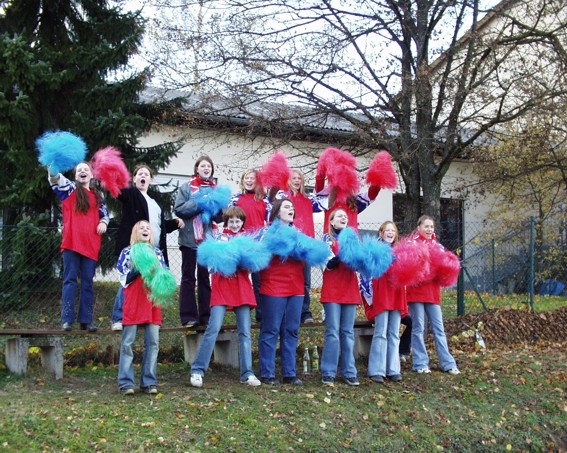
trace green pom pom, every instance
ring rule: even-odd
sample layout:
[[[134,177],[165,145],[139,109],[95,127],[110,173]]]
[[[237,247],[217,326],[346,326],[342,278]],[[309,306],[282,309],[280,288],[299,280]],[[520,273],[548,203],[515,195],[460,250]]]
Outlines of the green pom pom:
[[[145,281],[154,270],[161,267],[158,259],[151,245],[139,242],[131,246],[131,260],[134,268],[138,270]]]
[[[168,270],[160,267],[153,272],[145,282],[150,291],[150,298],[155,305],[160,306],[167,306],[172,305],[174,301],[174,297],[177,287],[175,279],[172,273]]]

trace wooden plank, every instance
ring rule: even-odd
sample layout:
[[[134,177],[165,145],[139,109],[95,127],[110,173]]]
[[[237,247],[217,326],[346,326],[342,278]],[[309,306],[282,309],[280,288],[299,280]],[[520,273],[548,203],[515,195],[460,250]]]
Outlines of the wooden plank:
[[[115,331],[108,329],[100,329],[95,332],[90,332],[86,330],[81,330],[77,329],[69,331],[65,331],[61,329],[0,329],[0,336],[20,336],[24,337],[45,336],[85,336],[108,335],[121,335],[121,331]],[[159,333],[188,332],[204,332],[207,328],[204,326],[191,327],[193,328],[179,327],[162,327]],[[301,324],[301,329],[307,328],[324,327],[325,322],[315,322],[317,323]],[[369,321],[356,321],[354,327],[357,328],[365,328],[373,326]],[[224,325],[220,331],[237,331],[237,325]],[[251,329],[259,329],[261,324],[255,323],[251,325]]]

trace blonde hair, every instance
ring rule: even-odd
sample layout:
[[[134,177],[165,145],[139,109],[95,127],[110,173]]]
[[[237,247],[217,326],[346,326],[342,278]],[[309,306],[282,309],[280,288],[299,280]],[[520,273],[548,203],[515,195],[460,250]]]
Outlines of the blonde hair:
[[[142,242],[141,236],[139,232],[139,226],[143,223],[147,223],[150,228],[150,237],[149,244],[154,245],[154,241],[153,234],[150,223],[149,222],[145,220],[140,220],[142,221],[139,221],[133,226],[131,235],[130,240],[130,245],[134,245],[135,243]]]
[[[293,174],[298,174],[301,178],[301,184],[298,193],[304,196],[306,196],[305,187],[305,180],[303,172],[297,169],[293,169],[291,172],[293,176]],[[291,183],[291,177],[288,183],[288,188],[293,195],[294,191],[294,190]]]
[[[329,218],[328,229],[328,234],[332,241],[336,241],[337,239],[335,236],[335,234],[331,223],[334,219],[336,215],[336,213],[340,211],[344,212],[347,216],[348,219],[348,212],[343,208],[338,208],[334,210],[330,214]]]
[[[386,229],[387,225],[392,225],[395,231],[395,234],[393,244],[397,244],[399,240],[399,232],[396,224],[392,221],[384,221],[380,226],[378,230],[378,235],[382,236]]]
[[[255,193],[254,198],[256,202],[263,199],[265,195],[264,189],[258,183],[257,179],[259,171],[255,169],[248,169],[243,173],[241,177],[239,186],[241,191],[241,193],[245,194],[244,180],[247,175],[254,173],[256,177],[256,183],[254,191]]]

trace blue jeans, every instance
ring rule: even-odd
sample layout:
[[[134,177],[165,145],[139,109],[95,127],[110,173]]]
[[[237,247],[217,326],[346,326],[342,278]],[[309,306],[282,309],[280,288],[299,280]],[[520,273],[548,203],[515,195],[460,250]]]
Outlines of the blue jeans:
[[[159,349],[159,326],[154,324],[144,324],[144,349],[140,381],[140,387],[145,388],[156,384],[157,366],[157,361]],[[118,385],[120,389],[134,388],[133,348],[132,347],[135,341],[138,325],[123,326],[122,335],[122,340],[120,352],[118,380]]]
[[[412,319],[412,342],[413,356],[412,360],[413,366],[413,370],[418,370],[429,366],[429,358],[425,346],[425,315],[427,315],[433,334],[434,340],[439,362],[439,366],[442,371],[447,371],[456,366],[456,363],[449,351],[447,341],[444,330],[442,314],[440,305],[428,303],[410,302],[408,306]]]
[[[385,310],[374,318],[375,327],[369,355],[368,372],[368,376],[389,376],[400,375],[401,371],[399,356],[399,333],[401,317],[401,312],[396,310],[392,311]]]
[[[63,250],[63,277],[62,300],[61,323],[73,323],[75,320],[75,301],[78,283],[77,282],[80,277],[79,308],[77,318],[77,322],[89,324],[93,322],[93,309],[94,301],[93,282],[96,266],[96,261],[75,252],[68,250]]]
[[[123,316],[124,292],[124,286],[120,285],[117,292],[115,299],[111,320],[112,323],[122,322]]]
[[[281,368],[283,377],[296,377],[296,354],[303,296],[277,297],[262,295],[262,315],[258,347],[259,353],[260,378],[275,378],[276,350],[279,336],[280,340]]]
[[[355,366],[354,349],[354,325],[357,305],[349,304],[323,303],[325,315],[325,322],[326,326],[324,344],[321,360],[321,372],[323,377],[335,377],[337,373],[337,369],[340,355],[341,359],[341,374],[343,378],[352,378],[357,377],[357,371]]]
[[[191,367],[191,372],[203,376],[207,371],[217,338],[223,322],[227,307],[223,306],[212,306],[210,314],[209,323],[204,334],[195,359]],[[239,339],[239,350],[240,378],[241,382],[245,382],[248,378],[254,374],[252,368],[251,337],[250,331],[251,327],[250,307],[247,304],[242,306],[235,307],[234,310],[236,316],[237,328]]]
[[[303,301],[301,318],[301,322],[304,322],[308,318],[312,318],[312,314],[310,311],[310,299],[311,277],[311,266],[304,265],[303,271],[304,279],[304,296]]]

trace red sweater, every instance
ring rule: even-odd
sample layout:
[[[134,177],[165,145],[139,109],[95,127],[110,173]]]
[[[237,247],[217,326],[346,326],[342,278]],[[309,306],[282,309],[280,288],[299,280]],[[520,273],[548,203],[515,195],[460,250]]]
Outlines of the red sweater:
[[[87,213],[83,214],[75,211],[77,191],[75,189],[67,199],[62,201],[63,227],[61,250],[69,250],[80,254],[97,262],[101,244],[101,237],[96,230],[100,220],[100,215],[95,194],[89,190],[84,191],[88,198],[90,207]]]
[[[340,262],[337,268],[330,270],[326,269],[323,273],[323,282],[321,292],[321,303],[352,304],[359,305],[361,302],[358,279],[355,271],[347,267],[344,263]],[[338,255],[339,249],[337,240],[332,242],[331,249],[335,256]]]
[[[435,279],[412,287],[407,287],[407,299],[408,303],[416,302],[425,303],[430,303],[440,305],[440,293],[441,287],[439,282]],[[430,246],[435,246],[435,239],[428,240],[419,234],[414,237],[415,241],[423,242]]]
[[[245,227],[248,232],[253,233],[264,227],[266,214],[266,203],[262,200],[255,200],[255,194],[240,194],[235,205],[241,208],[246,215]]]
[[[373,317],[385,311],[401,311],[402,315],[407,314],[407,300],[405,287],[394,286],[389,279],[388,271],[381,278],[372,280],[372,301],[371,312]]]
[[[293,226],[309,237],[314,238],[315,236],[315,232],[313,216],[313,208],[312,201],[301,193],[295,194],[288,192],[286,194],[289,199],[294,203],[295,215]]]
[[[304,296],[303,262],[289,258],[283,262],[279,256],[274,256],[271,261],[268,267],[260,272],[260,293],[266,295],[274,297],[287,297],[299,295]]]
[[[161,308],[152,304],[148,297],[148,292],[144,285],[142,278],[139,276],[128,286],[124,290],[123,318],[122,325],[134,325],[153,324],[162,326],[162,317]]]
[[[232,308],[247,305],[252,308],[256,307],[256,302],[248,271],[243,269],[239,269],[236,274],[230,277],[225,277],[219,274],[212,274],[212,288],[210,306],[224,306]]]

